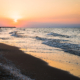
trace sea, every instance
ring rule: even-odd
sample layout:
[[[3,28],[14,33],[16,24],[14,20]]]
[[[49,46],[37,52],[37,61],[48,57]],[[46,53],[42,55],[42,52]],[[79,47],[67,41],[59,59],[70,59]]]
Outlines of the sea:
[[[19,49],[25,52],[25,54],[29,54],[39,58],[41,59],[45,59],[53,61],[55,61],[63,63],[68,63],[73,64],[79,66],[80,66],[80,28],[1,28],[0,31],[0,43],[4,43],[10,45],[18,47]]]

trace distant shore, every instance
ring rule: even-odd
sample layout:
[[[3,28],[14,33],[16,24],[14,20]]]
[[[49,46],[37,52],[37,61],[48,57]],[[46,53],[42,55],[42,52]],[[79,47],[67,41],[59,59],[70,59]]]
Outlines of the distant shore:
[[[15,47],[0,43],[0,55],[3,55],[6,59],[10,60],[13,64],[15,64],[16,67],[21,70],[21,73],[25,75],[30,77],[31,79],[40,80],[80,80],[80,78],[78,78],[72,75],[65,71],[59,70],[59,69],[48,66],[48,64],[40,59],[39,59],[28,54],[26,54],[22,51],[18,49],[20,48]],[[0,73],[0,77],[2,79],[1,77],[5,77],[6,76],[1,76],[4,74],[4,70],[0,68],[2,71],[1,75]],[[5,60],[0,58],[0,63],[2,63],[6,64]],[[5,75],[7,75],[6,73]],[[12,77],[13,79],[13,76]]]
[[[17,28],[14,26],[0,26],[0,28]]]

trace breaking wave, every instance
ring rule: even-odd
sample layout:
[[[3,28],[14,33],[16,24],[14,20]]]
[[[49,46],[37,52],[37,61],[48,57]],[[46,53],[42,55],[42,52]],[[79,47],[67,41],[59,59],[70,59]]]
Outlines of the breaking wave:
[[[3,56],[3,54],[0,54],[0,61],[1,59],[0,68],[6,73],[2,75],[4,75],[3,77],[6,79],[4,80],[35,80],[33,79],[32,79],[22,74],[19,69],[16,68],[14,64]],[[8,76],[9,77],[5,77],[5,75]],[[1,51],[0,53],[2,53]],[[0,72],[1,74],[1,70]],[[10,79],[8,79],[8,78],[9,78]]]
[[[15,77],[13,78],[17,78],[17,80],[34,80],[32,79],[31,79],[28,77],[22,74],[21,74],[20,70],[14,67],[10,66],[0,63],[0,67],[1,67],[5,70],[9,72],[9,75],[13,75]],[[11,79],[14,80],[15,80],[15,79]]]
[[[11,32],[8,34],[13,34],[11,36],[22,38],[26,38],[28,36],[23,34],[25,33],[20,33],[17,31],[13,31],[15,32]]]
[[[80,56],[80,45],[78,44],[73,44],[66,42],[69,40],[56,39],[49,39],[36,36],[35,38],[38,40],[42,40],[43,41],[42,44],[44,44],[48,46],[59,48],[60,48],[65,52],[66,52],[76,55]]]
[[[80,45],[77,44],[65,43],[65,40],[53,39],[51,40],[47,40],[42,43],[43,44],[53,47],[61,48],[64,52],[68,52],[69,53],[80,56]]]
[[[69,38],[72,36],[64,35],[60,34],[51,32],[51,33],[46,34],[48,35],[57,36]]]

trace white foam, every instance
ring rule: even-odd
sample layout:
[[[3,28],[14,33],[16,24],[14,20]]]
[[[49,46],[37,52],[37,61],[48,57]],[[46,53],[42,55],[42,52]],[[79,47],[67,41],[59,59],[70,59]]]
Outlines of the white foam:
[[[53,35],[52,31],[51,33],[46,34],[48,35]]]
[[[33,79],[32,79],[22,74],[21,74],[20,70],[15,67],[14,67],[0,63],[0,65],[3,69],[8,71],[9,73],[10,71],[10,75],[11,74],[19,80],[35,80]]]

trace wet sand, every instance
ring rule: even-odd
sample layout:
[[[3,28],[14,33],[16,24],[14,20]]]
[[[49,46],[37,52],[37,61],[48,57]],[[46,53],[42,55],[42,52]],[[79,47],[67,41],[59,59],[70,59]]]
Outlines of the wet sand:
[[[46,53],[38,53],[30,52],[26,52],[26,49],[19,49],[22,50],[25,52],[27,53],[25,54],[29,54],[35,57],[39,58],[44,61],[48,63],[48,65],[62,70],[67,71],[71,74],[80,78],[80,65],[76,64],[72,64],[71,62],[67,63],[68,62],[62,62],[62,59],[63,60],[67,60],[63,58],[63,56],[56,54],[57,55],[52,54],[54,55],[50,55]],[[76,57],[74,57],[73,62],[75,58]],[[60,54],[62,53],[60,52],[59,52]],[[53,57],[54,60],[52,60]],[[57,59],[58,61],[56,61]],[[59,61],[60,59],[61,61]],[[66,56],[66,55],[65,54],[65,56]],[[69,57],[68,56],[68,58],[69,58]],[[71,57],[71,59],[72,59],[72,58]]]
[[[0,43],[0,53],[1,51],[4,56],[5,57],[9,60],[13,62],[16,66],[17,68],[21,70],[22,74],[23,74],[30,77],[31,78],[37,80],[80,80],[80,78],[78,78],[72,75],[65,71],[60,70],[56,68],[48,66],[48,64],[40,59],[32,56],[28,54],[25,54],[23,51],[19,50],[19,48],[7,45]]]

